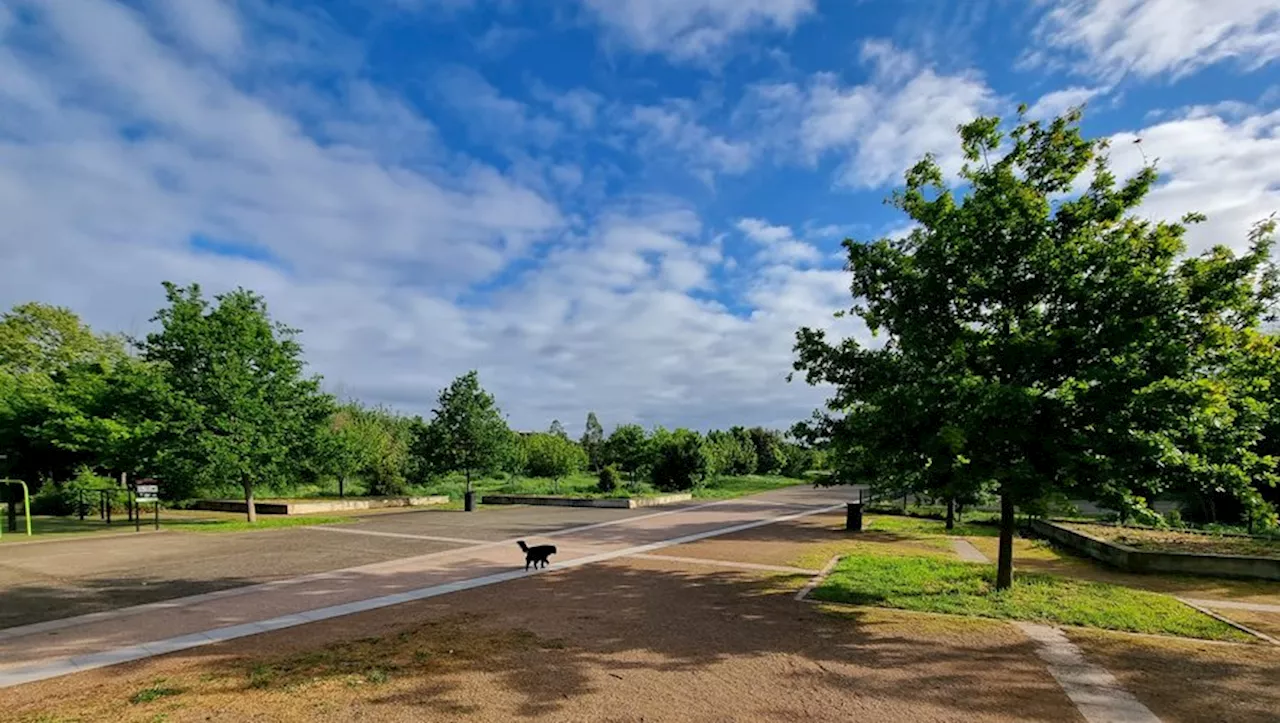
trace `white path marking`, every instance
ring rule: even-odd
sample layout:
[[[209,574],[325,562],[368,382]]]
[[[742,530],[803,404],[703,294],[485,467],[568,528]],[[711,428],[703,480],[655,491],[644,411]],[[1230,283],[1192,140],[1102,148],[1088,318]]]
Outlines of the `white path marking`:
[[[1190,598],[1182,598],[1186,602],[1198,606],[1211,608],[1230,609],[1269,613],[1275,613],[1280,614],[1280,605],[1234,601],[1213,600]]]
[[[88,655],[59,660],[0,673],[0,688],[4,688],[159,655],[175,652],[291,627],[509,581],[560,569],[566,569],[628,556],[822,513],[839,508],[842,504],[724,527],[661,541],[566,561],[535,571],[514,570],[333,606],[326,607],[234,626],[209,630]]]
[[[803,574],[810,575],[814,570],[795,567],[719,560],[712,559],[648,554],[638,554],[629,556],[629,558],[672,562],[739,569]]]
[[[825,579],[840,560],[838,555],[831,558],[823,568],[796,594],[794,599],[799,601],[804,599]]]
[[[1160,723],[1160,719],[1132,695],[1121,687],[1119,681],[1106,670],[1087,661],[1079,648],[1059,629],[1039,624],[1019,622],[1014,624],[1037,644],[1037,654],[1047,665],[1049,671],[1088,723]]]
[[[964,561],[970,562],[991,563],[990,559],[970,542],[962,538],[955,538],[953,537],[949,539],[956,554]]]
[[[450,537],[389,532],[351,528],[344,528],[324,526],[308,526],[301,528],[306,530],[331,532],[362,535],[396,538],[455,543],[466,545],[482,545],[493,541]]]

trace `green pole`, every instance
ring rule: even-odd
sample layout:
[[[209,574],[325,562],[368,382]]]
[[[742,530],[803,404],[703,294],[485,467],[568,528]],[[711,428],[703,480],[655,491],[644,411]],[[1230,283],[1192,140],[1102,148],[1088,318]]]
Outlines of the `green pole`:
[[[21,486],[23,494],[25,521],[26,519],[26,533],[29,537],[33,535],[30,511],[29,489],[26,483],[20,480],[6,479],[0,479],[0,484],[16,484]],[[0,525],[0,536],[2,532],[3,525]]]

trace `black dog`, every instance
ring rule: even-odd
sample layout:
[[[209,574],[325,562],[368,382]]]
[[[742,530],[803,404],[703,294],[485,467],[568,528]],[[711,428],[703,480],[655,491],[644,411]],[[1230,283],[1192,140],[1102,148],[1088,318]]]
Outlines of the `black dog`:
[[[522,540],[517,542],[521,549],[526,555],[526,565],[525,569],[528,570],[531,563],[537,570],[539,561],[544,568],[548,563],[549,556],[556,553],[558,549],[553,545],[539,545],[531,547],[527,546],[525,542]]]

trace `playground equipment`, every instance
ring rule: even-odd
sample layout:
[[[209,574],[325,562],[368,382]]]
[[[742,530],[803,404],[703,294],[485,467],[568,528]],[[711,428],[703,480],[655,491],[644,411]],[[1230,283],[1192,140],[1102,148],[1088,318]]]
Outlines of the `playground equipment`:
[[[0,479],[0,485],[17,485],[21,486],[23,496],[24,512],[26,523],[26,532],[27,536],[32,536],[32,529],[30,507],[30,498],[28,486],[24,481],[13,479]],[[16,503],[11,499],[8,505],[8,526],[10,531],[16,531]],[[2,533],[4,525],[0,525],[0,536]]]

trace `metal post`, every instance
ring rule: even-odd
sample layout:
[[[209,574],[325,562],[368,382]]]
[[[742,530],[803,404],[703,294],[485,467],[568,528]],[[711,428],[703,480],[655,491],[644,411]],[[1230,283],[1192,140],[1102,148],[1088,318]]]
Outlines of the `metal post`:
[[[108,526],[112,524],[112,501],[109,496],[113,491],[104,490],[102,494],[106,513],[106,522]]]
[[[158,497],[154,503],[154,528],[157,532],[159,529],[159,511],[160,503]]]
[[[140,503],[138,502],[136,492],[131,495],[130,505],[133,519],[135,523],[135,532],[140,532],[140,520],[141,514]]]
[[[17,503],[13,491],[9,491],[8,496],[8,532],[17,532],[16,517],[16,511]]]
[[[846,530],[851,531],[862,531],[863,525],[862,506],[862,502],[849,502],[846,506]]]

